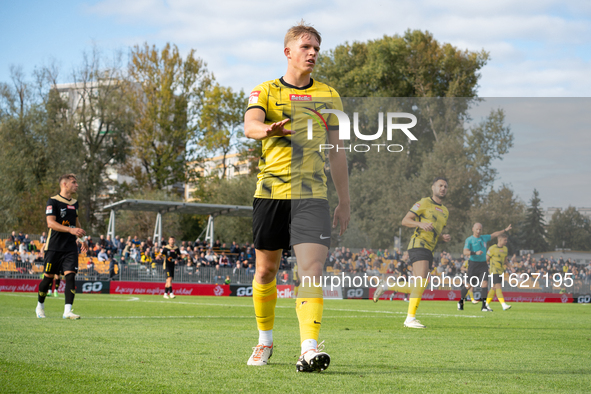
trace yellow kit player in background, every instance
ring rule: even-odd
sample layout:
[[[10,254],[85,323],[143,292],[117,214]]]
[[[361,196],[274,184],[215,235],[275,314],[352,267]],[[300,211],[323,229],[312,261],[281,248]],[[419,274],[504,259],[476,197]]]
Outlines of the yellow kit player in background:
[[[343,142],[338,139],[338,119],[333,114],[326,117],[326,128],[314,126],[312,139],[308,144],[305,132],[300,132],[297,114],[292,114],[292,102],[306,102],[306,110],[317,112],[324,108],[343,110],[338,93],[329,86],[310,78],[319,53],[321,38],[317,30],[302,23],[288,30],[284,40],[284,54],[287,59],[287,71],[283,77],[263,83],[254,88],[250,95],[244,123],[246,137],[262,141],[262,155],[258,165],[260,170],[253,205],[253,235],[256,254],[256,270],[253,282],[253,303],[260,340],[246,364],[256,366],[266,366],[273,352],[273,333],[277,293],[276,282],[282,251],[293,246],[297,259],[299,279],[302,283],[297,290],[296,307],[300,331],[301,354],[296,365],[297,372],[321,371],[329,367],[330,357],[318,343],[323,307],[322,287],[314,287],[304,278],[313,279],[319,284],[331,239],[331,221],[327,195],[324,155],[310,148],[328,142],[334,146],[343,147]],[[347,162],[344,150],[332,149],[327,156],[339,201],[334,213],[333,227],[340,223],[340,234],[346,230],[350,215]],[[299,131],[297,136],[292,129]]]
[[[415,328],[426,328],[415,317],[423,293],[427,285],[429,273],[432,269],[433,259],[433,251],[440,237],[445,242],[449,242],[452,237],[448,234],[441,234],[447,222],[449,214],[447,208],[441,204],[447,194],[448,184],[446,178],[436,177],[432,185],[432,197],[423,198],[414,205],[402,220],[402,224],[407,227],[415,228],[408,247],[408,252],[413,268],[412,274],[415,278],[414,282],[404,288],[396,286],[388,288],[395,291],[406,292],[410,289],[410,299],[407,317],[404,323],[404,327]],[[374,295],[374,303],[388,289],[387,283],[380,281]]]
[[[511,308],[511,305],[506,304],[504,298],[502,291],[502,277],[506,269],[506,266],[508,251],[506,244],[508,239],[507,235],[503,233],[504,234],[498,235],[497,244],[490,247],[487,252],[487,261],[489,265],[489,271],[492,277],[493,286],[488,293],[486,301],[487,306],[490,308],[490,304],[496,294],[498,300],[501,304],[503,310],[507,310]]]

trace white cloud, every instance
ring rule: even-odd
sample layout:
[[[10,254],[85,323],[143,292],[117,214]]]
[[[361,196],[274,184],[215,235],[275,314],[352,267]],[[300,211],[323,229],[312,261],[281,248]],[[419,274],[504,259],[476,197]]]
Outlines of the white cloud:
[[[576,96],[588,95],[591,79],[588,74],[589,64],[575,55],[567,62],[561,58],[560,50],[580,46],[591,49],[591,25],[589,21],[591,7],[587,4],[566,4],[552,0],[540,0],[481,2],[458,0],[443,3],[435,0],[389,2],[374,0],[359,2],[351,0],[337,0],[329,2],[297,1],[270,2],[266,1],[211,1],[171,0],[166,2],[154,0],[105,0],[87,7],[87,11],[105,17],[114,17],[121,24],[149,26],[157,30],[157,34],[143,38],[161,42],[174,42],[184,49],[196,48],[223,84],[231,84],[235,87],[248,89],[259,81],[270,79],[262,70],[280,70],[286,66],[282,53],[282,38],[287,28],[302,18],[315,25],[324,35],[323,49],[328,49],[347,41],[363,41],[380,38],[384,35],[402,34],[408,29],[430,30],[439,41],[449,42],[458,47],[473,50],[485,49],[491,53],[492,62],[482,70],[480,95],[489,96],[543,96],[547,95]],[[241,72],[235,61],[249,68],[250,74]]]

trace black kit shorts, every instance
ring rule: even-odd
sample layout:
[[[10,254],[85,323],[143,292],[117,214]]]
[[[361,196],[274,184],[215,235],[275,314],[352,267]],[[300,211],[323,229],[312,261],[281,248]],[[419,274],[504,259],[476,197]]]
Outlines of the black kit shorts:
[[[468,268],[467,275],[468,284],[470,284],[470,279],[474,277],[478,277],[478,283],[477,287],[481,286],[484,280],[488,281],[488,266],[487,262],[477,262],[470,260],[468,264]]]
[[[44,273],[51,274],[58,274],[63,275],[64,272],[71,271],[78,272],[78,251],[69,251],[65,252],[55,251],[45,251],[44,262]]]
[[[172,262],[167,262],[164,267],[164,271],[166,276],[166,278],[172,278],[174,279],[175,270],[175,266],[174,261]]]
[[[503,284],[503,275],[501,274],[492,274],[492,283],[489,283],[489,285],[498,284]]]
[[[413,248],[408,250],[410,261],[412,263],[419,261],[425,261],[425,260],[429,262],[429,270],[431,271],[433,267],[433,253],[431,250],[424,248]]]
[[[253,234],[255,249],[262,250],[273,250],[288,249],[292,246],[303,243],[311,243],[324,245],[330,248],[331,240],[331,229],[330,208],[327,200],[319,199],[285,200],[255,198],[253,204]]]

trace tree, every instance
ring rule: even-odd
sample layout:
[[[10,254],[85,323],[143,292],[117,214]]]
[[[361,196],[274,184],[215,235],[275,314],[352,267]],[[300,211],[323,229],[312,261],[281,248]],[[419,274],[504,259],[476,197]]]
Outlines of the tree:
[[[478,71],[488,62],[488,55],[485,51],[475,52],[458,49],[449,44],[441,44],[428,32],[408,30],[403,36],[385,36],[381,39],[371,40],[366,43],[355,42],[351,44],[346,43],[320,56],[315,72],[316,77],[332,86],[344,97],[476,97],[477,80],[481,77]]]
[[[133,158],[125,167],[123,171],[134,178],[139,188],[161,189],[185,181],[187,170],[187,160],[193,153],[187,151],[188,142],[195,137],[198,124],[198,116],[205,92],[214,77],[207,71],[205,62],[194,55],[196,50],[191,50],[184,60],[181,56],[177,47],[168,43],[160,50],[147,44],[132,47],[128,73],[130,81],[128,88],[131,107],[135,115],[131,143]]]
[[[575,207],[569,207],[563,211],[558,210],[554,213],[548,226],[548,235],[549,243],[551,248],[568,248],[572,250],[587,251],[591,251],[591,224],[589,219],[577,211]]]
[[[509,242],[508,244],[511,254],[519,247],[519,239],[513,234],[518,234],[521,230],[519,226],[524,223],[526,207],[507,185],[503,185],[497,190],[491,189],[489,193],[478,202],[470,211],[470,223],[480,222],[483,226],[484,230],[487,234],[506,228],[507,225],[512,224],[513,229],[509,235]]]
[[[54,89],[49,88],[57,76],[57,70],[48,68],[36,71],[34,82],[27,81],[19,68],[11,67],[11,84],[0,82],[0,139],[3,143],[0,153],[0,181],[3,187],[0,197],[0,228],[4,231],[10,231],[16,228],[25,232],[39,233],[46,229],[43,210],[48,197],[60,191],[57,182],[60,175],[66,172],[76,172],[81,166],[81,156],[82,146],[77,130],[62,121],[68,108],[67,104]],[[69,154],[64,154],[64,147],[68,147]]]
[[[524,222],[520,226],[519,240],[522,248],[534,250],[536,253],[548,251],[549,247],[546,238],[545,223],[540,205],[541,201],[538,190],[534,189],[526,214]]]
[[[411,129],[418,140],[412,141],[401,133],[370,143],[397,144],[402,147],[402,153],[375,152],[347,152],[351,179],[350,185],[352,216],[361,231],[369,236],[373,247],[387,247],[400,226],[401,219],[416,201],[431,194],[430,187],[434,176],[448,177],[450,190],[444,203],[450,212],[447,229],[453,236],[452,243],[444,247],[460,249],[464,234],[470,227],[470,214],[472,207],[480,202],[492,185],[496,174],[491,165],[493,160],[501,158],[513,144],[512,130],[506,125],[503,109],[493,110],[484,121],[469,127],[469,110],[477,101],[477,84],[480,77],[479,70],[489,61],[486,51],[473,52],[437,42],[429,32],[407,31],[403,36],[385,37],[372,41],[341,45],[321,56],[314,77],[335,87],[343,98],[343,105],[346,113],[359,112],[359,130],[366,135],[375,133],[379,112],[409,112],[417,117],[417,124]],[[334,189],[329,182],[329,199],[332,205],[337,204]],[[405,228],[403,232],[403,242],[409,238],[413,231]],[[351,145],[365,142],[354,137],[350,141]]]
[[[222,154],[222,167],[221,178],[225,179],[227,170],[227,155],[233,150],[237,150],[244,145],[243,125],[244,109],[244,104],[246,101],[246,97],[243,91],[235,92],[229,87],[223,87],[217,84],[210,90],[205,92],[205,97],[199,123],[200,129],[199,142],[203,148],[210,155]],[[242,134],[242,140],[238,137]]]
[[[82,212],[81,221],[83,225],[93,228],[97,222],[96,213],[101,203],[106,202],[103,196],[108,183],[107,170],[125,162],[128,155],[128,148],[133,122],[132,115],[127,105],[125,83],[121,70],[120,55],[116,55],[111,59],[102,56],[96,47],[90,54],[84,54],[82,65],[72,73],[73,84],[62,88],[60,93],[67,94],[68,109],[61,121],[76,129],[83,145],[81,152],[83,157],[79,180],[80,186],[79,198]]]

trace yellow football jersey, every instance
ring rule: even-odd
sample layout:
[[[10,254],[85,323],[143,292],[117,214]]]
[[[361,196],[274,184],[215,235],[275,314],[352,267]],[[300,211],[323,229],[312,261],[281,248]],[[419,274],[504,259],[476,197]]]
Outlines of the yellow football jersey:
[[[508,252],[507,246],[500,248],[496,245],[492,245],[488,250],[487,254],[490,258],[489,265],[490,263],[490,274],[499,274],[499,275],[503,274],[506,268],[505,262]]]
[[[284,199],[317,198],[327,199],[325,166],[326,152],[320,152],[319,148],[320,144],[326,144],[328,130],[338,130],[338,118],[333,114],[320,114],[321,109],[332,109],[343,110],[339,94],[328,85],[311,79],[310,84],[300,88],[287,83],[281,78],[262,83],[253,89],[250,95],[247,111],[254,108],[262,109],[265,113],[265,123],[270,124],[287,119],[291,119],[284,127],[295,132],[294,135],[270,137],[262,140],[262,155],[259,161],[259,170],[257,186],[255,194],[255,198]],[[309,123],[312,128],[312,137],[308,131]]]
[[[419,248],[425,248],[433,251],[437,243],[439,237],[442,233],[443,229],[446,225],[448,218],[448,209],[444,206],[435,202],[430,196],[422,199],[413,206],[409,211],[415,214],[420,222],[429,222],[433,224],[434,230],[432,231],[425,231],[417,227],[414,232],[409,243],[408,249]]]

